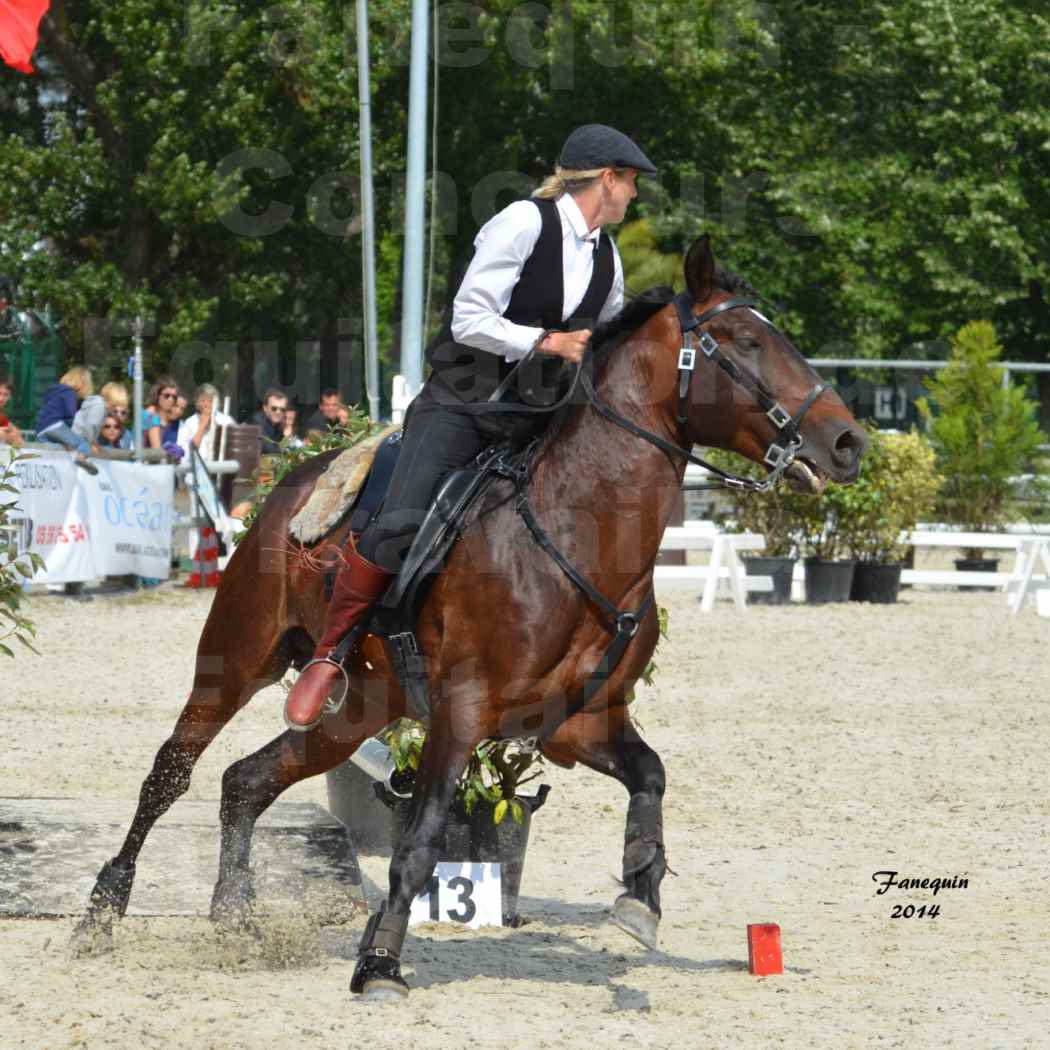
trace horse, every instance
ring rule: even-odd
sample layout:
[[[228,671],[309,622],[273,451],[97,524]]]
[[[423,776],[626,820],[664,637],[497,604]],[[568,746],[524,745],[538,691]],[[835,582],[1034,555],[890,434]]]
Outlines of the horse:
[[[642,942],[653,947],[661,914],[659,886],[667,868],[662,832],[663,764],[633,726],[626,700],[654,650],[660,627],[651,594],[654,563],[695,445],[728,449],[771,467],[771,475],[808,491],[855,480],[867,438],[837,394],[825,385],[786,337],[737,293],[753,291],[743,280],[717,267],[706,234],[691,246],[685,260],[686,295],[634,302],[591,340],[588,396],[562,407],[540,441],[521,489],[534,520],[578,579],[555,561],[525,521],[511,479],[498,479],[480,498],[421,606],[416,632],[428,662],[431,710],[407,825],[391,860],[388,900],[367,924],[350,990],[378,999],[408,995],[399,962],[410,906],[434,868],[458,779],[476,745],[488,739],[535,737],[545,758],[565,767],[581,764],[619,781],[629,794],[622,885],[611,918]],[[275,487],[224,573],[199,642],[192,688],[171,734],[158,751],[121,850],[100,871],[76,936],[105,937],[127,907],[139,852],[154,822],[187,790],[194,764],[211,741],[258,690],[308,662],[326,613],[321,563],[347,541],[347,521],[299,552],[289,541],[289,525],[333,454],[325,453],[300,466]],[[367,634],[345,662],[350,685],[344,704],[308,733],[285,731],[253,754],[232,764],[222,776],[220,860],[210,916],[223,924],[251,922],[249,851],[255,821],[285,789],[345,762],[364,741],[402,715],[414,716],[382,639]],[[595,679],[610,647],[609,609],[617,615],[618,659]]]

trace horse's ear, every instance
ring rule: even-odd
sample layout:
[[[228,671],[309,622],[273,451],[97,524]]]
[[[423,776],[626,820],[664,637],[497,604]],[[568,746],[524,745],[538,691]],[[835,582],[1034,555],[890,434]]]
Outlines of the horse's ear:
[[[685,276],[687,287],[694,301],[698,303],[705,302],[710,296],[714,287],[715,263],[710,247],[709,234],[704,234],[693,243],[687,255],[685,263]]]

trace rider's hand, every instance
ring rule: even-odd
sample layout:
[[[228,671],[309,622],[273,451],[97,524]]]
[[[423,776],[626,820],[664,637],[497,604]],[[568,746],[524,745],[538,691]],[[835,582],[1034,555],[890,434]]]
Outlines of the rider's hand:
[[[539,344],[536,349],[542,353],[560,357],[577,365],[582,359],[584,351],[592,333],[588,328],[576,331],[568,332],[551,332]]]

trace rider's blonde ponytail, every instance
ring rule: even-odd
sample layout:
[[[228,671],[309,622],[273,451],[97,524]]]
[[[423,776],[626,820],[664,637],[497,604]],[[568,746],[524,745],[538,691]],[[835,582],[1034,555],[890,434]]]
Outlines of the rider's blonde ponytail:
[[[541,185],[532,194],[532,198],[549,199],[555,199],[566,192],[575,192],[583,188],[601,175],[607,169],[603,168],[588,170],[567,170],[557,166],[554,174],[547,177]]]

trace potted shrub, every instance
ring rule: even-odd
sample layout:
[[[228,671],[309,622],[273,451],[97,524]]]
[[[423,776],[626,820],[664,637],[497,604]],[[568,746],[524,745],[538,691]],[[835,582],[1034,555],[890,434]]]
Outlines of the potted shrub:
[[[796,559],[798,524],[798,501],[809,499],[789,492],[783,484],[770,491],[759,494],[728,488],[723,494],[730,508],[728,525],[735,531],[756,533],[765,536],[765,549],[761,555],[743,555],[748,575],[772,576],[774,587],[772,592],[748,592],[748,602],[756,604],[785,604],[790,602],[792,578]],[[721,450],[710,450],[706,456],[712,464],[739,475],[759,479],[765,476],[766,470],[754,462]]]
[[[804,557],[806,602],[812,604],[819,604],[848,601],[851,590],[855,561],[842,555],[847,553],[844,535],[837,524],[846,488],[829,484],[820,497],[806,497],[791,493],[786,496],[797,520],[800,549]]]
[[[915,432],[904,434],[880,432],[874,425],[868,425],[870,443],[857,482],[836,492],[836,525],[845,548],[856,561],[850,595],[851,601],[896,602],[899,590],[902,564],[907,548],[901,541],[901,533],[910,531],[933,508],[940,483],[932,447],[923,436]]]
[[[941,493],[942,517],[969,532],[995,531],[1015,512],[1014,485],[1018,476],[1032,469],[1039,456],[1038,446],[1048,440],[1037,424],[1037,408],[1021,385],[1002,386],[1002,370],[996,366],[1003,352],[990,321],[974,321],[961,328],[952,342],[949,365],[925,384],[930,397],[918,400],[918,409],[927,424],[944,482]],[[980,546],[966,549],[966,558],[956,562],[958,568],[989,568],[994,571],[998,560],[990,559],[982,565],[963,564],[972,560],[983,560],[984,551]]]
[[[517,740],[485,741],[476,748],[459,782],[439,856],[446,861],[500,862],[503,923],[510,926],[520,925],[517,904],[532,814],[543,805],[551,788],[542,784],[534,796],[521,795],[520,787],[542,774],[542,757],[538,749]],[[397,774],[402,778],[398,788],[409,794],[427,735],[422,723],[402,718],[378,735],[390,748]],[[392,848],[396,848],[410,813],[410,799],[393,793],[377,782],[376,794],[394,813]]]

